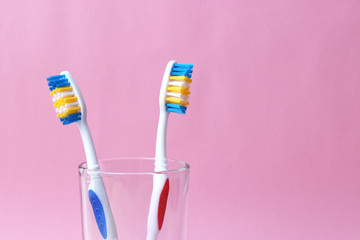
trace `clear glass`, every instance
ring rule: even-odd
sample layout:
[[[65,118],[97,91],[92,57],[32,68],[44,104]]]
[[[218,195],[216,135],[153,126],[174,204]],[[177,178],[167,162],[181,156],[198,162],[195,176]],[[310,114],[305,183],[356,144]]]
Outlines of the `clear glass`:
[[[147,232],[147,221],[152,191],[153,185],[153,176],[156,174],[164,174],[169,178],[170,187],[163,225],[161,230],[158,236],[158,240],[186,240],[186,220],[188,187],[189,183],[189,165],[185,162],[174,160],[168,160],[168,171],[154,173],[154,158],[116,158],[100,160],[99,162],[101,169],[97,171],[87,169],[87,163],[82,163],[79,167],[80,176],[81,198],[83,235],[83,239],[88,240],[103,240],[98,228],[88,196],[88,189],[92,174],[97,174],[102,177],[115,221],[119,240],[145,240]]]

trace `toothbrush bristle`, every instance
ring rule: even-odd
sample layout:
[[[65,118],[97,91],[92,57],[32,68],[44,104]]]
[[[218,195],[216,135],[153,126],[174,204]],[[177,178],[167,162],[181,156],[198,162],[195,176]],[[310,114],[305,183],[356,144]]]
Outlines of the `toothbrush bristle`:
[[[190,90],[190,83],[192,82],[191,78],[193,70],[193,64],[179,64],[175,63],[172,68],[169,78],[169,82],[167,88],[167,92],[165,100],[166,102],[166,110],[170,112],[185,114],[189,104],[188,100],[190,93],[189,88]]]
[[[52,76],[47,78],[48,85],[50,90],[50,94],[53,98],[52,99],[54,103],[55,110],[63,125],[66,125],[81,120],[81,108],[78,101],[76,94],[75,94],[71,85],[69,81],[65,75],[58,75]]]

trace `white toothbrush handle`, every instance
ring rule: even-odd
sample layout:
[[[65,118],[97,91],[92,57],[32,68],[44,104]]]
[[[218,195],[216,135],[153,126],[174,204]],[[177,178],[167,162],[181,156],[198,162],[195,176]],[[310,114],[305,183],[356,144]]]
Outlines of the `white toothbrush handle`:
[[[155,174],[153,178],[153,187],[148,218],[147,232],[147,236],[146,240],[156,240],[159,233],[162,227],[164,219],[170,184],[168,178],[166,174]],[[166,111],[165,100],[170,73],[173,66],[177,61],[169,61],[165,70],[160,91],[159,98],[159,103],[160,113],[158,125],[156,143],[155,166],[155,172],[167,171],[168,169],[166,153],[166,141],[167,125],[169,114],[170,113]]]
[[[81,135],[83,143],[85,153],[88,167],[88,169],[94,170],[98,170],[99,166],[95,149],[94,145],[89,128],[87,122],[83,119],[79,121],[78,120],[78,125]]]
[[[155,174],[153,177],[153,187],[148,218],[147,232],[147,236],[146,240],[156,240],[159,233],[162,227],[164,219],[166,207],[167,200],[169,191],[169,182],[168,178],[166,174]],[[166,135],[167,125],[169,114],[165,109],[160,112],[157,135],[156,147],[155,168],[156,172],[164,171],[168,170],[166,155]]]
[[[117,235],[116,226],[109,202],[104,184],[101,176],[93,173],[91,177],[90,184],[88,188],[88,194],[90,203],[91,203],[98,228],[103,238],[107,240],[117,240]],[[88,169],[93,170],[98,170],[99,166],[94,146],[89,128],[85,118],[77,122],[78,124],[82,138],[87,161]]]
[[[167,171],[168,169],[167,163],[166,144],[167,122],[168,124],[169,113],[165,109],[162,111],[160,111],[158,126],[156,142],[155,166],[155,171]]]

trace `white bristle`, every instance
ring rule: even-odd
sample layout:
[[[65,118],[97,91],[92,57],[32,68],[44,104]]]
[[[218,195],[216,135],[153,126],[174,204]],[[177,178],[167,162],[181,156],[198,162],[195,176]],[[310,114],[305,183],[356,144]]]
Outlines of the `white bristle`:
[[[60,97],[65,97],[72,96],[70,97],[74,96],[74,93],[71,91],[67,92],[62,92],[60,93]]]
[[[79,105],[77,101],[72,103],[67,103],[65,104],[65,108],[78,107]]]
[[[168,92],[167,93],[166,97],[173,97],[181,99],[184,101],[187,101],[189,97],[180,93]]]
[[[181,93],[169,92],[167,92],[167,96],[181,98]]]
[[[172,86],[180,86],[187,87],[188,89],[189,85],[187,82],[183,81],[170,81],[168,84]]]
[[[54,94],[52,99],[54,103],[57,99],[58,100],[61,98],[69,96],[73,96],[75,95],[73,91],[71,89],[70,91],[58,92]]]

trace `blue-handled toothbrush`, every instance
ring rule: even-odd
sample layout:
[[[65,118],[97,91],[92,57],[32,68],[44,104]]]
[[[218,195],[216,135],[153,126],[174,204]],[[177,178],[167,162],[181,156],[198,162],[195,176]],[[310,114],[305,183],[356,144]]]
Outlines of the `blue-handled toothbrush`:
[[[48,77],[47,80],[51,93],[50,94],[53,98],[54,106],[56,109],[57,114],[64,126],[65,125],[76,122],[79,128],[83,142],[87,161],[88,169],[93,170],[99,170],[99,165],[91,135],[87,122],[87,114],[85,102],[79,89],[75,81],[69,72],[65,71],[59,75]],[[114,219],[103,181],[101,176],[94,171],[91,175],[91,179],[88,189],[88,195],[90,203],[91,203],[98,228],[103,239],[110,240],[117,240],[117,233]]]

